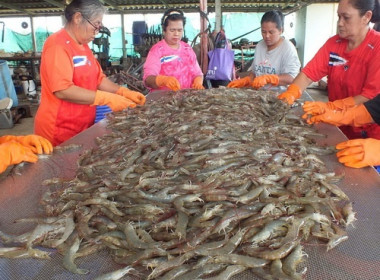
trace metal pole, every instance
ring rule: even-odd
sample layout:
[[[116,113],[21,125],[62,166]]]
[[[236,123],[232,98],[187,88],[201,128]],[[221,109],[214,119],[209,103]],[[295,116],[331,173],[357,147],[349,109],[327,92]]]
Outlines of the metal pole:
[[[124,15],[122,12],[121,16],[121,20],[122,36],[122,47],[123,57],[123,61],[124,63],[124,58],[126,58],[127,57],[126,48],[125,34],[124,19]]]
[[[34,31],[34,28],[33,17],[29,17],[30,18],[31,26],[32,43],[33,45],[33,52],[36,53],[37,48],[36,43]]]
[[[218,32],[221,30],[222,26],[222,15],[221,4],[221,0],[215,0],[215,31]]]
[[[208,54],[207,56],[208,50],[208,36],[206,31],[207,27],[207,19],[203,16],[201,15],[200,19],[201,45],[201,68],[204,75],[207,73],[208,61]],[[200,0],[200,10],[205,16],[207,13],[207,0]]]

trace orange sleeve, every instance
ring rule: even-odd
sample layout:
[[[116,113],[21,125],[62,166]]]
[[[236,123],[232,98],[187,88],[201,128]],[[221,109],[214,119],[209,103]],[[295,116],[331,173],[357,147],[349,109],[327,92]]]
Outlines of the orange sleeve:
[[[71,57],[61,45],[55,43],[45,47],[43,55],[45,68],[40,70],[45,72],[42,74],[44,75],[46,84],[49,88],[49,92],[54,92],[66,89],[74,84],[73,81],[73,73],[74,69]],[[52,68],[55,71],[51,71]]]

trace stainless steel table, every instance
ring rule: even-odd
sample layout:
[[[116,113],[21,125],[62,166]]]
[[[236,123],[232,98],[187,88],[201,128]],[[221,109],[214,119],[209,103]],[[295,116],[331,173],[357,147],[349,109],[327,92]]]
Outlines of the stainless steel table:
[[[357,213],[357,221],[347,229],[350,238],[327,253],[325,246],[306,245],[305,250],[309,256],[307,260],[307,279],[371,280],[380,279],[380,177],[373,168],[354,169],[345,167],[339,163],[334,155],[320,156],[329,169],[339,174],[345,174],[344,179],[338,184],[346,193],[354,204],[354,209]],[[56,154],[48,159],[42,159],[34,164],[27,164],[22,169],[22,175],[16,175],[10,176],[0,182],[0,230],[12,234],[19,234],[31,229],[33,225],[20,225],[13,223],[14,219],[37,216],[39,212],[39,201],[45,190],[41,182],[46,178],[57,177],[72,178],[76,170],[78,156],[85,150],[95,146],[94,138],[107,133],[106,122],[103,120],[73,138],[62,144],[62,146],[72,144],[84,144],[81,149],[63,154]],[[52,250],[52,260],[44,261],[29,259],[12,260],[0,258],[0,279],[92,279],[98,275],[112,270],[119,267],[104,253],[77,260],[78,266],[92,270],[88,275],[75,275],[65,270],[62,266],[62,256]],[[321,132],[329,136],[319,141],[319,145],[334,145],[346,139],[344,135],[335,127],[324,124],[319,124],[315,127]],[[233,279],[254,279],[248,274],[241,273]],[[156,99],[161,93],[156,93],[149,96],[150,101]],[[302,109],[298,107],[293,109],[297,114],[301,114]],[[306,92],[302,98],[310,99]]]

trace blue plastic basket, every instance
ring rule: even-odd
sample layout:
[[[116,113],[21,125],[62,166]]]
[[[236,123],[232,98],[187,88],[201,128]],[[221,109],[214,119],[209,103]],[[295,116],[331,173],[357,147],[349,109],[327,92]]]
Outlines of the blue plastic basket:
[[[378,171],[376,172],[380,173],[380,165],[378,166],[374,166],[374,168]]]
[[[18,99],[16,93],[15,87],[13,83],[7,61],[3,60],[0,60],[0,99],[7,97],[11,98],[13,101],[13,107],[19,106],[18,105]]]
[[[95,123],[99,122],[100,120],[104,119],[106,114],[112,112],[112,111],[109,106],[105,105],[101,105],[103,106],[97,106],[96,108],[96,112]]]

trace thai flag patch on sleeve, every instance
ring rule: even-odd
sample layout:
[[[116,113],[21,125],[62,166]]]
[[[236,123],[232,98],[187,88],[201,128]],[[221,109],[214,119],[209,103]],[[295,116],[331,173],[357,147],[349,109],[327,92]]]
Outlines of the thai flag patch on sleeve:
[[[86,65],[87,61],[87,56],[75,56],[74,55],[73,60],[74,67],[77,67]]]
[[[345,65],[347,62],[347,60],[340,56],[336,53],[332,52],[330,52],[329,61],[329,66],[336,66]]]
[[[178,55],[170,55],[168,56],[164,56],[160,58],[160,60],[161,64],[173,61],[180,58],[179,57]]]

